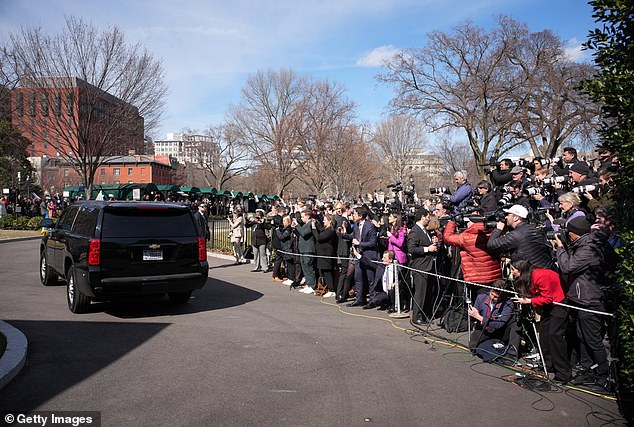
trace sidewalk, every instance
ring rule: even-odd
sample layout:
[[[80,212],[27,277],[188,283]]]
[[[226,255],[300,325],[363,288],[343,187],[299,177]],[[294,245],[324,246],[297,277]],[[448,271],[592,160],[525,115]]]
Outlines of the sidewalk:
[[[25,363],[27,352],[28,343],[24,334],[20,331],[9,324],[0,320],[0,334],[5,336],[7,343],[5,351],[0,358],[0,389],[10,382],[21,370]]]

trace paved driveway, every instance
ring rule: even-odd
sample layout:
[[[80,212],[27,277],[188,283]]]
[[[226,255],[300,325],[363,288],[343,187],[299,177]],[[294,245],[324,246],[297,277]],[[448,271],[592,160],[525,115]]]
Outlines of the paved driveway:
[[[233,266],[230,261],[210,257],[210,280],[184,307],[171,306],[166,298],[140,300],[124,304],[100,304],[89,314],[74,315],[67,310],[64,286],[43,287],[37,275],[38,241],[0,243],[0,317],[23,331],[30,342],[26,367],[0,394],[0,413],[33,410],[102,410],[102,423],[107,426],[149,425],[166,426],[247,426],[358,426],[485,425],[489,426],[580,425],[601,425],[610,420],[620,423],[615,402],[572,391],[531,392],[506,380],[514,374],[500,367],[482,364],[466,353],[409,333],[407,321],[388,322],[382,312],[341,307],[314,296],[303,295],[271,280],[269,275],[249,272],[249,265]]]

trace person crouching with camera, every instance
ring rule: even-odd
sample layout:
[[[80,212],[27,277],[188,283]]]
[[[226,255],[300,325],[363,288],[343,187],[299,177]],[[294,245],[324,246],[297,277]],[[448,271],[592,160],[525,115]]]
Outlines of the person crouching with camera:
[[[514,313],[513,303],[508,298],[508,293],[504,292],[507,286],[507,282],[501,279],[494,282],[492,286],[499,289],[490,289],[488,293],[483,293],[479,294],[475,301],[474,305],[468,308],[468,315],[477,322],[469,340],[469,346],[484,362],[492,362],[504,354],[506,345],[503,341],[506,335],[508,337],[507,328]]]

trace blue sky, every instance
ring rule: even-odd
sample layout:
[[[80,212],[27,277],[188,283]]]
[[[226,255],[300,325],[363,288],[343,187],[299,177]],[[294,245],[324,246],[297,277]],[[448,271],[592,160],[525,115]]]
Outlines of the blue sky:
[[[0,0],[0,40],[23,26],[41,27],[48,32],[57,32],[63,27],[65,14],[79,16],[102,28],[117,24],[124,32],[129,43],[141,42],[156,57],[162,59],[170,92],[162,125],[154,136],[164,139],[166,132],[177,132],[184,128],[199,130],[222,122],[229,106],[239,102],[240,92],[248,77],[259,70],[291,68],[300,74],[341,83],[347,90],[347,96],[357,104],[359,119],[377,123],[385,112],[391,96],[390,88],[376,85],[375,75],[381,71],[380,60],[397,49],[423,46],[426,33],[435,30],[448,30],[468,19],[486,28],[492,25],[495,15],[505,14],[528,24],[532,32],[550,28],[566,42],[571,54],[589,58],[588,53],[580,53],[578,48],[594,25],[591,7],[583,0],[326,0],[317,1],[297,0],[107,0]]]

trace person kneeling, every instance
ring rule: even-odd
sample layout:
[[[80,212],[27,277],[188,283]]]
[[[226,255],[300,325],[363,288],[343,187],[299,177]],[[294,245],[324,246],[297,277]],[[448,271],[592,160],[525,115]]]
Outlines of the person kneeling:
[[[395,260],[395,252],[392,250],[388,250],[383,253],[382,263],[377,265],[377,273],[375,276],[375,282],[372,287],[376,292],[371,292],[371,296],[369,302],[362,309],[369,309],[377,307],[381,309],[387,309],[393,311],[394,304],[395,286],[398,286],[398,272],[397,267],[398,261]],[[378,289],[380,285],[382,290]]]
[[[501,279],[493,283],[493,287],[499,289],[492,289],[487,293],[480,294],[476,299],[474,306],[470,306],[468,313],[470,317],[476,320],[476,326],[470,337],[469,347],[485,362],[492,362],[504,354],[506,350],[504,339],[507,327],[514,313],[514,309],[512,301],[508,297],[508,293],[504,292],[507,286],[505,281]]]

